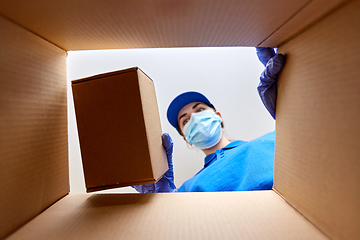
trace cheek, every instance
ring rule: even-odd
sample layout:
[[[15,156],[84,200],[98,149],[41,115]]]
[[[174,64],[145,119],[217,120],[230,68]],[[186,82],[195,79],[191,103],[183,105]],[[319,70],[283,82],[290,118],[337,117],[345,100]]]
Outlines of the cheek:
[[[178,126],[177,124],[179,130],[180,130],[181,137],[182,136],[184,136],[183,129],[184,128],[180,126],[178,122]]]
[[[182,136],[185,136],[184,131],[183,129],[185,128],[181,127],[180,126],[180,131]]]

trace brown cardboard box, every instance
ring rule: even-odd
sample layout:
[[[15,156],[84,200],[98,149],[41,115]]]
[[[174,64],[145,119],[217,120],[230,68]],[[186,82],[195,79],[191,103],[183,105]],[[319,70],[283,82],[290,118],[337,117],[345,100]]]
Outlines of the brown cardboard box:
[[[126,186],[154,183],[167,171],[168,167],[166,156],[161,139],[162,132],[154,85],[153,81],[137,67],[94,76],[72,81],[72,85],[77,124],[87,192]]]
[[[149,0],[100,2],[80,0],[74,1],[0,0],[0,19],[0,158],[0,238],[23,239],[240,239],[360,239],[360,139],[359,80],[358,73],[360,30],[360,0],[232,1],[217,0],[175,1]],[[69,186],[67,162],[66,85],[66,51],[81,49],[156,47],[186,47],[191,46],[265,46],[276,47],[287,56],[287,62],[279,79],[276,129],[274,191],[256,192],[206,193],[82,195],[69,195]]]
[[[135,239],[173,239],[177,240],[188,239],[282,239],[309,239],[324,240],[328,238],[285,202],[273,191],[258,191],[252,192],[178,193],[138,194],[71,194],[50,208],[7,239]]]

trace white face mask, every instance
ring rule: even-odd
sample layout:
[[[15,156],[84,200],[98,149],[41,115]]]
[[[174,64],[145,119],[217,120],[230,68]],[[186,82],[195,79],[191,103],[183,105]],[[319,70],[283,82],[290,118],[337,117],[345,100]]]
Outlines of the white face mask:
[[[221,118],[212,110],[206,110],[196,113],[192,113],[190,120],[184,127],[184,132],[186,141],[191,144],[201,149],[207,149],[212,147],[216,145],[220,140],[222,136],[221,123]]]

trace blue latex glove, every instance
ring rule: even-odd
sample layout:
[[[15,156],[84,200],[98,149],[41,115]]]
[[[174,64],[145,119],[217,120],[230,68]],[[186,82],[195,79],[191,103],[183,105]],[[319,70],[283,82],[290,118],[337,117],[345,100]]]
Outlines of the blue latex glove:
[[[274,56],[276,55],[274,50],[273,48],[261,47],[256,47],[256,51],[258,58],[262,64],[266,67],[267,62]]]
[[[168,170],[158,182],[152,184],[148,184],[132,186],[134,188],[139,192],[142,193],[148,193],[169,192],[174,192],[176,191],[176,187],[174,183],[173,165],[172,160],[173,146],[173,142],[169,134],[167,133],[163,133],[162,138],[162,143],[165,149],[169,168]]]
[[[278,74],[282,68],[285,59],[284,55],[280,54],[276,54],[272,48],[261,48],[257,47],[256,50],[259,60],[264,64],[265,68],[260,77],[260,83],[257,89],[261,99],[266,108],[274,119],[275,119],[277,92],[277,78]]]

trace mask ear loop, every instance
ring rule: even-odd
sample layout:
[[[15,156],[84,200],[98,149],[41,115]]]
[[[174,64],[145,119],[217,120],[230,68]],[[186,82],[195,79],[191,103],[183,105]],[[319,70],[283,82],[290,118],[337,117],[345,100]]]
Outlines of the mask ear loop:
[[[186,139],[184,135],[183,138],[186,143],[188,147],[189,148],[193,148],[193,144],[190,144]]]
[[[194,144],[191,144],[187,142],[186,142],[188,150],[189,149],[193,149],[196,148],[192,145]]]

